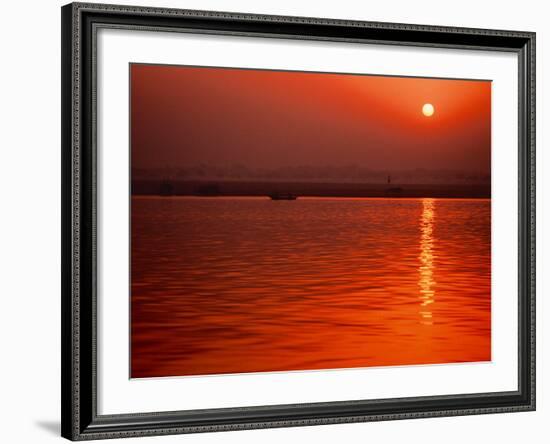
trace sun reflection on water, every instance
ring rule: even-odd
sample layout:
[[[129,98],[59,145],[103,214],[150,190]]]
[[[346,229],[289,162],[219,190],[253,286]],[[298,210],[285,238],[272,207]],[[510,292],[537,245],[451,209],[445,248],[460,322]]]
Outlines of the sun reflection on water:
[[[433,314],[430,306],[435,302],[435,294],[434,265],[434,256],[433,251],[434,245],[433,230],[435,214],[435,203],[434,199],[427,198],[422,200],[423,209],[420,222],[420,229],[421,233],[420,242],[420,253],[419,258],[420,262],[419,273],[420,300],[421,300],[419,313],[421,317],[421,323],[427,325],[432,325],[433,321]]]

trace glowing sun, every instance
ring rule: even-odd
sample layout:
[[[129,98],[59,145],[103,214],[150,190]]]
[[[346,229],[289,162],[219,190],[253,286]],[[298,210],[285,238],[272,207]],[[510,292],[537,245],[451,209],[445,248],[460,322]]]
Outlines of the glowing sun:
[[[422,108],[422,112],[426,117],[430,117],[434,114],[435,110],[434,106],[432,104],[428,103],[425,103]]]

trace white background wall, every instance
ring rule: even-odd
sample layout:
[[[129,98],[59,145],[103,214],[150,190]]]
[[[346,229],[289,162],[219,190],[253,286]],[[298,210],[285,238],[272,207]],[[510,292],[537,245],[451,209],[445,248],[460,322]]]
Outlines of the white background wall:
[[[20,1],[2,3],[0,29],[0,369],[1,442],[43,443],[59,441],[60,380],[60,136],[60,6],[64,3],[58,0]],[[537,217],[538,231],[538,412],[418,420],[250,431],[125,440],[129,442],[236,443],[314,442],[411,442],[434,443],[495,442],[547,442],[550,418],[550,385],[545,383],[549,350],[546,344],[550,330],[543,322],[549,317],[550,304],[545,303],[544,294],[547,287],[543,272],[550,245],[542,230],[544,223],[550,220],[549,207],[542,202],[550,183],[541,172],[550,170],[549,157],[544,152],[546,110],[550,102],[549,89],[545,87],[543,75],[550,56],[550,16],[544,1],[481,1],[464,0],[451,2],[420,0],[391,0],[371,2],[352,0],[325,1],[271,0],[197,0],[129,1],[117,0],[117,3],[272,14],[313,16],[381,21],[537,31],[537,39],[538,211]]]

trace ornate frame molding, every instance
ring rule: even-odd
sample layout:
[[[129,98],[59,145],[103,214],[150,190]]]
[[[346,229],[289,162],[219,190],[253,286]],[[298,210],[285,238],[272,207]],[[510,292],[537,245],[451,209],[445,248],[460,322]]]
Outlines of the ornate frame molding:
[[[82,440],[275,427],[282,427],[447,416],[526,411],[535,409],[535,82],[535,33],[526,32],[296,17],[78,3],[73,3],[62,7],[62,350],[62,436],[72,440]],[[96,367],[96,231],[95,50],[96,30],[100,27],[180,32],[201,32],[236,35],[438,47],[516,52],[519,60],[519,222],[519,372],[518,391],[462,395],[256,407],[98,416],[97,412]]]

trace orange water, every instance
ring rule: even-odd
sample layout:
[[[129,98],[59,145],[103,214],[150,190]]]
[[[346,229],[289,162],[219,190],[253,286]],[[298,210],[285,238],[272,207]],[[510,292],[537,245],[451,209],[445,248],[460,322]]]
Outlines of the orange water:
[[[490,229],[490,200],[420,199],[331,199],[301,198],[295,201],[273,201],[263,198],[132,197],[131,344],[131,377],[147,377],[380,366],[483,361],[491,360]]]

